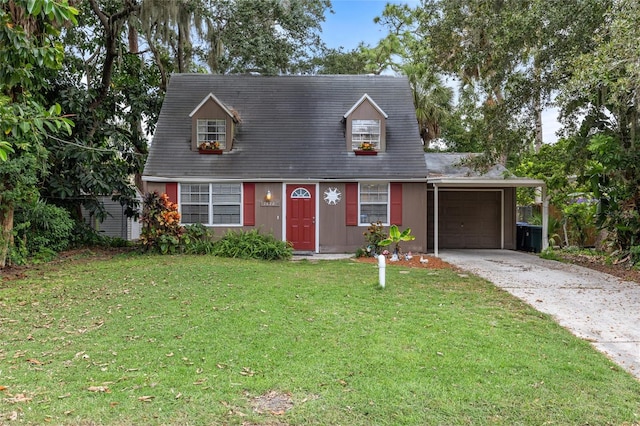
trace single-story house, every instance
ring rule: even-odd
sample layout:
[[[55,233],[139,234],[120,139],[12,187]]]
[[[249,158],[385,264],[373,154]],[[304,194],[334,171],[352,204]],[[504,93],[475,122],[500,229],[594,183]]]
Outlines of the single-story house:
[[[144,189],[167,194],[178,204],[183,224],[203,223],[219,235],[230,229],[259,229],[291,243],[296,251],[318,253],[351,252],[364,245],[364,233],[372,222],[411,228],[416,240],[402,244],[405,251],[423,252],[460,246],[460,233],[465,234],[466,247],[483,247],[515,249],[515,185],[538,185],[539,181],[505,179],[491,175],[474,176],[442,173],[455,166],[448,155],[425,154],[421,143],[409,81],[405,77],[353,75],[313,76],[279,76],[176,74],[171,78],[143,174]],[[475,235],[466,239],[469,229]]]

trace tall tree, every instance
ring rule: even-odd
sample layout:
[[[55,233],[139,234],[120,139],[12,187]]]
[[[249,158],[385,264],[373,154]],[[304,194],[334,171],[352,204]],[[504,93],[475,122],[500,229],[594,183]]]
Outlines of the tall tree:
[[[551,0],[506,0],[502,1],[478,0],[423,0],[422,10],[419,15],[420,27],[433,52],[436,63],[445,73],[461,81],[461,102],[467,102],[466,108],[483,110],[486,114],[485,150],[490,158],[504,163],[512,155],[530,148],[536,139],[539,147],[541,135],[540,111],[550,102],[553,93],[567,76],[565,65],[570,56],[591,49],[590,36],[602,20],[602,13],[608,0],[586,0],[579,2],[559,2]],[[518,143],[502,140],[506,136],[512,140],[524,138]]]
[[[602,26],[592,34],[592,42],[595,48],[590,52],[575,57],[571,63],[571,77],[563,88],[559,97],[568,131],[572,131],[575,142],[582,148],[581,152],[591,160],[590,166],[583,169],[583,178],[592,184],[593,191],[600,200],[599,220],[601,225],[608,230],[613,247],[623,253],[630,253],[636,262],[640,260],[640,162],[640,147],[638,130],[640,126],[640,50],[638,43],[640,36],[640,4],[631,0],[620,0],[612,3],[606,13]]]
[[[368,66],[367,59],[363,52],[365,45],[361,44],[356,48],[346,52],[343,48],[333,49],[323,49],[320,54],[312,58],[300,66],[300,71],[310,74],[332,75],[339,74],[365,74]]]
[[[55,134],[62,129],[69,132],[73,123],[60,115],[61,109],[57,104],[47,105],[40,95],[47,73],[60,67],[64,51],[59,40],[61,26],[75,21],[76,10],[68,5],[67,1],[33,0],[28,1],[4,0],[0,3],[0,124],[2,141],[0,148],[4,153],[0,166],[0,267],[4,267],[12,237],[14,209],[17,203],[37,195],[36,184],[45,170],[44,162],[47,152],[45,136]]]
[[[131,178],[141,173],[148,147],[145,123],[151,130],[160,107],[159,78],[152,61],[137,50],[137,41],[130,40],[130,23],[136,24],[140,6],[135,0],[111,1],[86,0],[79,3],[81,10],[79,25],[66,32],[65,43],[67,50],[63,70],[50,77],[47,93],[48,98],[61,104],[65,112],[75,116],[76,125],[71,139],[56,139],[56,150],[51,153],[49,163],[52,172],[41,188],[42,195],[49,201],[68,209],[75,218],[81,218],[81,205],[103,218],[105,214],[98,197],[112,196],[120,201],[133,215],[137,205],[135,187]]]
[[[421,33],[421,28],[418,24],[422,11],[418,9],[412,9],[406,5],[387,4],[381,17],[376,17],[374,21],[387,28],[388,34],[378,45],[370,48],[360,47],[368,62],[368,70],[376,74],[389,70],[407,75],[412,89],[416,114],[422,140],[425,146],[425,150],[429,150],[431,141],[440,137],[442,132],[442,125],[449,119],[452,108],[453,90],[445,85],[434,64],[431,46],[424,41],[427,34]]]
[[[50,80],[48,98],[62,105],[65,112],[76,116],[76,126],[71,140],[59,140],[51,158],[52,173],[42,188],[42,194],[49,200],[66,207],[78,217],[82,206],[99,215],[103,213],[98,197],[114,195],[133,215],[135,207],[135,188],[131,178],[141,174],[149,142],[171,72],[206,72],[209,66],[212,72],[258,72],[264,74],[277,74],[297,68],[297,62],[320,42],[318,33],[325,9],[330,5],[328,0],[293,1],[261,0],[79,0],[78,7],[82,10],[79,25],[66,33],[67,54],[64,69]]]

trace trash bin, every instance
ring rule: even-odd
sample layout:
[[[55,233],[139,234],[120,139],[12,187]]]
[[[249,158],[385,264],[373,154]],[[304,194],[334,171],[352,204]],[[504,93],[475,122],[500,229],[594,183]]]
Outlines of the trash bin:
[[[542,247],[542,227],[537,225],[531,225],[525,222],[517,222],[516,237],[516,250],[521,251],[540,253]]]
[[[516,250],[521,251],[528,251],[525,247],[526,227],[527,229],[528,225],[526,222],[517,222],[516,225],[517,225],[516,234]]]
[[[542,246],[542,226],[530,225],[528,227],[530,237],[529,238],[529,249],[526,251],[531,251],[537,253],[541,252]]]

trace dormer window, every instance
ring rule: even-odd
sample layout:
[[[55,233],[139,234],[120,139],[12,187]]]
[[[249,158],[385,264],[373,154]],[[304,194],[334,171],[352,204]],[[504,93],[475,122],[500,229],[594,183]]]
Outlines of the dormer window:
[[[351,132],[352,136],[352,150],[380,150],[380,120],[376,119],[352,119],[352,128]]]
[[[191,145],[191,149],[202,154],[221,154],[229,151],[233,149],[233,140],[236,129],[236,124],[241,122],[237,111],[221,102],[217,97],[210,93],[200,102],[190,114],[192,126]]]
[[[211,143],[218,142],[218,149],[226,149],[226,120],[222,119],[197,119],[197,143],[199,147],[204,143]]]
[[[386,149],[386,139],[385,135],[387,114],[365,93],[344,115],[345,123],[345,136],[348,150],[353,151],[358,155],[375,155],[379,151],[384,152]]]

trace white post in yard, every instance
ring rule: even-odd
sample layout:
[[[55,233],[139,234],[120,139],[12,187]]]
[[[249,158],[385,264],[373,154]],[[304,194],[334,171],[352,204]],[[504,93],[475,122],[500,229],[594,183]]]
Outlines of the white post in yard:
[[[433,232],[434,236],[434,256],[439,258],[439,196],[438,185],[434,183],[434,199],[433,208],[434,228]]]
[[[381,288],[385,288],[386,274],[386,260],[385,256],[381,255],[378,256],[379,280],[379,284]]]
[[[541,248],[543,251],[549,248],[548,230],[549,220],[549,198],[546,193],[546,186],[541,187],[542,203],[542,243]]]

